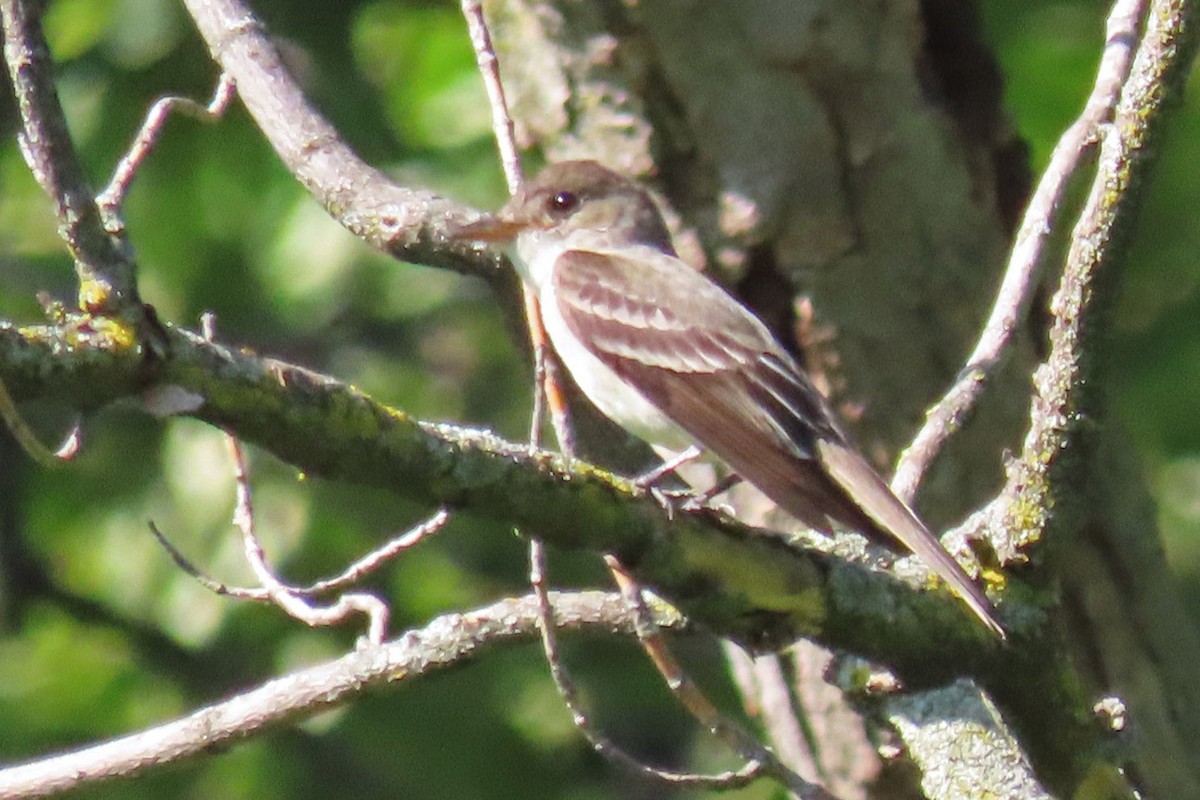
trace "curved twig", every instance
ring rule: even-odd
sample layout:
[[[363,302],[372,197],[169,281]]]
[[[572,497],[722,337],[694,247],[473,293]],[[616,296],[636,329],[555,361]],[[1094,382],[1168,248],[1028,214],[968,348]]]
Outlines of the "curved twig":
[[[945,396],[927,411],[925,423],[900,457],[891,486],[896,495],[911,504],[924,475],[948,439],[965,423],[992,377],[1004,362],[1014,337],[1028,313],[1041,273],[1044,247],[1058,223],[1060,207],[1070,181],[1098,139],[1101,126],[1111,119],[1122,86],[1127,78],[1140,23],[1148,0],[1118,0],[1108,18],[1105,49],[1092,92],[1081,115],[1062,135],[1024,215],[993,308],[977,342],[964,367]]]

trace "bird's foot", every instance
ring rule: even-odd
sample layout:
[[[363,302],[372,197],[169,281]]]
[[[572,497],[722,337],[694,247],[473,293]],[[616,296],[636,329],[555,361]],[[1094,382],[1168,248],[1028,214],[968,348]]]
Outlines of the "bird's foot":
[[[679,490],[665,489],[655,486],[644,487],[663,509],[669,519],[673,519],[676,510],[689,513],[707,510],[732,515],[734,510],[728,504],[712,504],[715,498],[727,491],[741,481],[740,475],[732,474],[720,480],[707,490],[698,493],[688,489]]]
[[[728,505],[724,504],[712,505],[713,500],[731,489],[742,481],[741,477],[735,473],[731,473],[718,481],[705,491],[691,496],[683,505],[683,511],[694,511],[709,509],[733,513]]]
[[[702,451],[695,445],[691,445],[683,451],[665,460],[659,465],[634,479],[634,484],[639,488],[653,491],[658,484],[666,477],[675,473],[678,468],[698,457]]]

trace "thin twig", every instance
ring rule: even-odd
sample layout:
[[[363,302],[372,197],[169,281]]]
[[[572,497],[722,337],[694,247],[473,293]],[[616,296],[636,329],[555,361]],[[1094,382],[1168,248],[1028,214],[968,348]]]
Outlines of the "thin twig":
[[[901,455],[892,482],[892,490],[904,501],[912,503],[922,478],[948,439],[960,429],[1007,356],[1012,340],[1026,317],[1039,280],[1045,245],[1057,225],[1059,213],[1068,184],[1087,154],[1093,151],[1101,126],[1110,120],[1122,86],[1127,77],[1141,19],[1148,0],[1117,0],[1106,23],[1106,45],[1091,94],[1080,117],[1066,130],[1055,147],[1048,166],[1025,212],[996,300],[976,346],[950,390],[927,413],[924,425]]]
[[[147,525],[152,534],[179,568],[214,594],[264,602],[270,602],[270,596],[266,589],[259,587],[252,588],[231,586],[212,577],[202,571],[185,556],[161,530],[154,521],[150,520]]]
[[[235,94],[236,86],[231,76],[224,71],[219,79],[211,100],[205,105],[189,98],[178,96],[162,97],[153,104],[131,146],[119,163],[108,185],[96,199],[111,231],[114,224],[119,226],[119,212],[132,181],[141,165],[156,143],[169,116],[173,113],[182,113],[205,122],[217,121],[226,111]]]
[[[386,544],[372,551],[352,564],[340,574],[332,578],[323,579],[307,586],[284,585],[287,591],[296,595],[315,596],[346,587],[360,580],[399,553],[412,547],[418,542],[443,527],[449,519],[449,513],[443,509],[435,513],[432,517],[389,540]],[[263,602],[274,602],[271,592],[263,587],[241,587],[229,585],[204,573],[189,560],[161,531],[152,520],[148,526],[160,544],[181,569],[215,594]]]
[[[272,601],[291,616],[313,627],[338,624],[354,613],[363,613],[368,619],[367,641],[377,645],[384,640],[390,612],[386,604],[379,598],[367,592],[349,592],[338,597],[334,603],[324,606],[315,605],[283,583],[268,565],[266,556],[255,529],[255,519],[249,477],[244,452],[239,439],[226,431],[225,438],[233,463],[237,498],[233,520],[242,534],[244,554],[255,576]],[[214,337],[214,316],[206,313],[202,318],[202,327],[205,338],[211,342]]]
[[[709,775],[660,769],[646,764],[631,756],[597,729],[582,709],[574,682],[564,666],[556,636],[552,633],[555,614],[545,580],[545,549],[542,541],[534,539],[530,544],[530,581],[538,604],[539,626],[544,652],[556,686],[576,725],[596,753],[622,768],[640,777],[661,782],[674,787],[702,788],[712,790],[724,790],[740,788],[759,778],[763,771],[762,762],[750,760],[738,770]],[[635,627],[639,640],[642,635],[642,609],[634,611]]]
[[[608,556],[606,561],[617,582],[622,595],[636,612],[638,640],[675,697],[690,714],[713,735],[727,745],[750,765],[761,764],[761,773],[773,776],[800,798],[830,800],[833,796],[824,787],[808,782],[790,767],[770,748],[741,726],[727,717],[708,699],[675,658],[643,597],[642,591],[634,579],[614,557]]]
[[[515,140],[515,129],[508,106],[499,70],[499,62],[492,43],[488,26],[479,0],[462,0],[461,8],[466,21],[478,68],[484,84],[492,114],[493,132],[510,196],[520,191],[524,179],[520,156]],[[558,392],[554,359],[542,321],[536,292],[522,282],[522,296],[534,361],[533,407],[530,428],[530,448],[538,448],[543,416],[548,404],[555,430],[560,442],[571,440],[569,419],[557,409],[565,408],[565,404],[555,402],[554,395]]]
[[[238,438],[227,434],[226,441],[234,463],[237,499],[233,521],[242,533],[244,554],[253,572],[273,602],[290,615],[310,626],[317,627],[341,623],[354,613],[362,613],[368,618],[367,642],[379,645],[384,640],[390,612],[386,604],[372,593],[352,592],[341,595],[330,605],[318,606],[303,598],[280,580],[268,565],[265,553],[256,534],[250,487],[243,449]]]
[[[419,542],[441,529],[450,519],[450,512],[444,508],[439,510],[427,520],[394,537],[383,546],[374,550],[350,565],[340,574],[334,577],[316,582],[307,587],[300,587],[293,589],[298,593],[306,595],[321,594],[353,584],[401,552],[411,548]]]
[[[467,25],[478,68],[484,83],[492,113],[494,137],[500,152],[501,161],[510,194],[515,194],[524,182],[519,152],[515,142],[515,129],[508,107],[499,71],[499,62],[492,43],[488,26],[484,17],[480,0],[462,0],[461,6]]]

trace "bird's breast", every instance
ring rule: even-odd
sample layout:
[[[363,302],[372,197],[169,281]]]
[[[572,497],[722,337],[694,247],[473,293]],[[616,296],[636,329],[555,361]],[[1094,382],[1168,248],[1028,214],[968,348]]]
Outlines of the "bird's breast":
[[[671,450],[682,450],[692,444],[693,439],[666,416],[640,393],[590,351],[570,330],[558,309],[558,305],[553,295],[553,284],[547,281],[539,295],[543,321],[548,336],[561,361],[583,393],[604,415],[635,435],[653,445]]]

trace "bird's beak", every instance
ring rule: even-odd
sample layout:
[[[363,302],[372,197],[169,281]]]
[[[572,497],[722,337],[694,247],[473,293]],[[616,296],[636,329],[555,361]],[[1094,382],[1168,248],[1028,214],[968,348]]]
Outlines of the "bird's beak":
[[[524,230],[529,227],[528,224],[500,215],[487,215],[475,221],[462,225],[448,232],[449,238],[462,241],[479,241],[491,243],[512,241]]]

